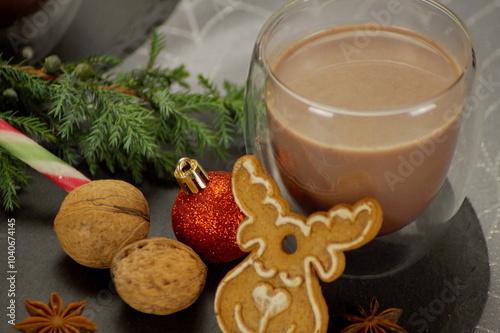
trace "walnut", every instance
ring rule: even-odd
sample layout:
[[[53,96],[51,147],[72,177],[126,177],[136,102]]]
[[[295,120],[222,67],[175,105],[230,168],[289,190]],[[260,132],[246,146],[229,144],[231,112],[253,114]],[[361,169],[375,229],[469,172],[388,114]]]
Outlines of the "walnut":
[[[150,226],[149,220],[150,216],[148,204],[144,196],[137,188],[127,182],[116,180],[97,180],[81,186],[69,193],[62,203],[54,222],[55,231],[64,251],[72,258],[82,265],[94,268],[109,268],[112,260],[116,253],[124,246],[136,241],[147,237]]]
[[[123,248],[114,258],[111,268],[111,275],[117,292],[124,301],[133,308],[141,312],[159,315],[166,315],[180,311],[188,307],[195,302],[202,291],[205,284],[207,273],[207,267],[196,253],[188,246],[178,241],[161,237],[152,238],[138,241]]]

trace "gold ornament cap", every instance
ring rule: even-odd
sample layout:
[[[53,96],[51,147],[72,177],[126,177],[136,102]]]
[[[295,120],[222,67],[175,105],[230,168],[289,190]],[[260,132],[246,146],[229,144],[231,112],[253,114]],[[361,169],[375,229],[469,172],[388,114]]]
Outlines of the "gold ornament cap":
[[[207,184],[210,180],[208,174],[202,167],[197,160],[184,157],[178,161],[174,174],[174,175],[179,185],[184,191],[187,194],[195,194],[202,190],[206,188]]]

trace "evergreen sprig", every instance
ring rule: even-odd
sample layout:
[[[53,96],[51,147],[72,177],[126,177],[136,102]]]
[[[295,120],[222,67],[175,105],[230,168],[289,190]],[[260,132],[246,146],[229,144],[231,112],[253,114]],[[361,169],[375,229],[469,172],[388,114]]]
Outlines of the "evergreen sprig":
[[[0,146],[0,185],[2,195],[3,205],[5,210],[12,210],[17,207],[19,207],[19,203],[17,199],[18,193],[23,187],[29,184],[30,177],[27,174],[27,167],[22,161],[13,157]]]
[[[90,175],[95,175],[99,168],[104,168],[113,173],[121,171],[130,174],[136,183],[142,182],[146,170],[153,167],[159,177],[172,173],[179,158],[183,156],[197,156],[206,152],[224,158],[231,143],[239,133],[243,101],[243,87],[226,81],[221,90],[205,77],[197,77],[202,93],[194,93],[186,80],[191,76],[183,65],[173,68],[163,68],[157,65],[158,57],[166,45],[165,39],[158,32],[153,32],[150,42],[149,59],[145,67],[133,69],[129,72],[113,73],[108,70],[121,63],[121,59],[110,56],[91,56],[78,63],[64,63],[55,72],[47,63],[36,66],[15,65],[0,59],[0,91],[13,90],[17,95],[14,101],[3,94],[0,100],[0,117],[25,134],[31,137],[68,163],[87,168]],[[29,181],[24,164],[0,149],[0,187],[5,211],[19,206],[17,194]]]

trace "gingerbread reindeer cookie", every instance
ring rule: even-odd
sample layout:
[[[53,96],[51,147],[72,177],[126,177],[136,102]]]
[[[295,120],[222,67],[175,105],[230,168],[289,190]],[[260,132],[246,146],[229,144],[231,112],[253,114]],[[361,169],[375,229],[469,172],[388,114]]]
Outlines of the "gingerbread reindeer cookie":
[[[352,206],[344,205],[337,205],[327,212],[318,212],[307,217],[291,212],[288,202],[282,197],[276,184],[264,171],[257,157],[247,155],[240,158],[234,166],[232,184],[236,202],[247,217],[238,228],[237,240],[242,250],[250,253],[245,259],[225,276],[218,287],[215,300],[215,312],[220,328],[227,333],[261,333],[268,332],[291,333],[318,333],[327,331],[328,323],[328,309],[322,294],[318,278],[326,282],[331,282],[341,275],[345,267],[344,251],[357,248],[367,243],[377,235],[382,223],[382,211],[377,202],[371,199],[364,199]],[[293,251],[285,249],[284,241],[289,237],[294,237],[298,246]]]

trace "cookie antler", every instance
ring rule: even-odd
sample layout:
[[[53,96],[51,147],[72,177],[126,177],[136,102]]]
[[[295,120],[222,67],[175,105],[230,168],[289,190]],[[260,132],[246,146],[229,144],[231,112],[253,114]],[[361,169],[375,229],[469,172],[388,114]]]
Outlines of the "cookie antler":
[[[264,171],[258,158],[252,155],[247,155],[242,158],[238,159],[234,165],[232,181],[233,191],[238,204],[243,211],[251,215],[264,204],[270,204],[274,206],[281,215],[290,211],[290,207],[288,202],[282,198],[279,189],[269,180],[269,176]]]
[[[317,252],[310,262],[314,267],[317,274],[324,281],[332,281],[338,278],[344,270],[345,266],[345,257],[343,252],[361,247],[373,239],[377,234],[380,229],[382,222],[382,209],[375,199],[366,198],[359,201],[354,205],[339,204],[330,209],[328,212],[318,212],[311,215],[307,218],[306,223],[311,229],[311,233],[322,235],[322,237],[308,237],[303,241],[306,243],[310,242],[312,246],[325,249],[323,251]]]
[[[376,200],[368,198],[361,200],[354,205],[340,204],[333,207],[327,212],[317,212],[306,218],[301,215],[292,212],[289,204],[281,195],[276,183],[264,170],[258,158],[249,154],[239,159],[235,164],[233,172],[232,184],[236,202],[247,217],[241,224],[238,234],[238,242],[245,251],[250,251],[252,240],[262,236],[263,229],[267,229],[272,225],[284,225],[289,223],[296,228],[300,228],[305,235],[316,231],[324,236],[319,238],[325,249],[329,247],[339,253],[361,247],[367,243],[377,235],[382,223],[382,210]],[[319,242],[316,238],[306,236],[312,242]],[[341,267],[344,268],[343,257],[340,253]]]
[[[247,217],[241,224],[238,233],[238,243],[244,251],[250,251],[256,243],[256,239],[261,235],[262,230],[258,225],[273,225],[279,216],[284,216],[290,214],[290,205],[281,195],[279,189],[264,171],[260,162],[255,156],[247,155],[242,158],[238,159],[233,168],[232,187],[236,202],[240,208]]]

